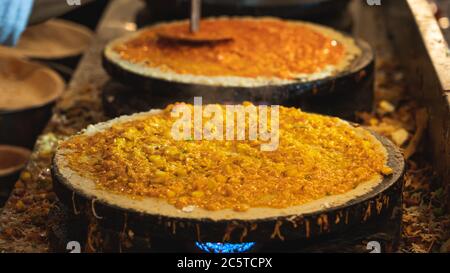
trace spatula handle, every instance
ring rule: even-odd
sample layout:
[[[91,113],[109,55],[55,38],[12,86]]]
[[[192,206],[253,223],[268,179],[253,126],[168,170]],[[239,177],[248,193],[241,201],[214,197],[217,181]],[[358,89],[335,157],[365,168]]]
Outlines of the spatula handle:
[[[198,32],[200,27],[201,9],[201,0],[191,0],[191,11],[190,26],[190,30],[192,33],[197,32]]]

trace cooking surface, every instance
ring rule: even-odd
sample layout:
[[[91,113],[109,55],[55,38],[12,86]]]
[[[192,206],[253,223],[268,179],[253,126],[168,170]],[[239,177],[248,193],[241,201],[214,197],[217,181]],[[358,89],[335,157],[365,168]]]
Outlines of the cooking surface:
[[[336,33],[322,33],[312,25],[301,25],[274,19],[257,20],[230,18],[229,19],[201,20],[201,30],[193,35],[189,33],[188,22],[163,25],[150,28],[128,41],[116,45],[113,50],[119,54],[122,59],[135,64],[143,64],[163,70],[183,74],[213,76],[236,76],[252,78],[258,77],[294,79],[301,74],[309,74],[322,72],[329,66],[336,66],[341,65],[346,54],[351,56],[359,54],[350,41],[344,43],[344,38]],[[159,32],[182,38],[191,36],[206,39],[217,36],[231,37],[232,41],[222,43],[214,45],[199,45],[195,46],[177,43],[169,43],[162,41],[156,36]]]
[[[103,84],[107,82],[108,77],[101,67],[101,52],[106,42],[134,29],[134,15],[143,5],[137,0],[118,0],[113,2],[104,16],[91,49],[85,55],[63,99],[58,103],[54,117],[35,147],[31,162],[16,186],[12,196],[0,214],[0,251],[15,252],[44,252],[49,250],[46,221],[49,208],[55,203],[55,196],[52,190],[49,167],[51,158],[57,140],[74,133],[90,124],[105,120],[100,99],[100,94]],[[426,252],[437,251],[448,235],[443,232],[450,227],[450,219],[444,214],[440,205],[442,196],[439,185],[434,178],[433,171],[429,165],[419,160],[409,160],[404,198],[403,221],[404,229],[402,237],[401,251]],[[414,119],[421,115],[412,101],[401,99],[403,102],[394,106],[388,100],[398,101],[405,87],[402,81],[402,73],[389,61],[379,61],[377,82],[378,106],[376,115],[361,114],[362,120],[376,130],[396,141],[405,148],[406,143],[401,136],[406,134],[409,140],[420,126]],[[380,94],[384,96],[384,100],[380,100]]]
[[[325,197],[347,193],[358,186],[375,178],[378,182],[380,174],[389,176],[393,171],[387,164],[386,152],[369,132],[352,126],[338,119],[300,112],[295,108],[279,107],[280,125],[270,125],[280,129],[279,138],[271,139],[271,143],[261,140],[233,141],[227,140],[203,141],[195,140],[191,135],[173,140],[171,133],[172,124],[178,119],[169,116],[172,109],[183,107],[195,111],[193,105],[175,104],[167,107],[161,112],[150,115],[145,118],[118,124],[102,132],[74,137],[60,145],[60,151],[71,150],[63,156],[67,160],[70,168],[85,177],[93,179],[97,185],[106,190],[121,194],[162,198],[179,209],[194,206],[213,211],[232,209],[236,211],[246,211],[252,208],[284,208],[305,204]],[[215,109],[225,112],[225,106],[214,105]],[[243,104],[247,107],[253,107],[256,118],[257,107],[250,104]],[[247,124],[244,131],[249,131],[252,125]],[[212,121],[205,118],[204,123]],[[274,137],[274,131],[268,131]]]

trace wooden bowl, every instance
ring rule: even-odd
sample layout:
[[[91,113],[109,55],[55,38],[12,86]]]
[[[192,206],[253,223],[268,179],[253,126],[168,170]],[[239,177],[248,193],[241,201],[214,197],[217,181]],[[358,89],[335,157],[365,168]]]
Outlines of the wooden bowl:
[[[0,53],[13,54],[41,60],[48,60],[61,59],[81,55],[82,53],[89,45],[93,36],[92,32],[84,26],[63,20],[54,19],[40,24],[29,27],[23,33],[16,47],[12,48],[8,47],[0,46]]]
[[[31,153],[31,151],[27,149],[19,147],[6,145],[0,145],[0,208],[7,199],[15,183],[19,177],[21,171],[27,163]]]
[[[65,87],[65,83],[58,73],[42,65],[24,60],[19,58],[0,55],[0,143],[27,147],[31,148],[34,144],[36,138],[47,123],[51,115],[54,103],[62,94]]]
[[[18,45],[12,48],[8,47],[0,46],[0,54],[15,55],[22,57],[26,57],[31,59],[38,60],[61,74],[67,80],[69,80],[83,53],[88,47],[92,40],[93,34],[91,30],[81,25],[64,20],[54,19],[40,24],[31,26],[27,28],[19,40]]]

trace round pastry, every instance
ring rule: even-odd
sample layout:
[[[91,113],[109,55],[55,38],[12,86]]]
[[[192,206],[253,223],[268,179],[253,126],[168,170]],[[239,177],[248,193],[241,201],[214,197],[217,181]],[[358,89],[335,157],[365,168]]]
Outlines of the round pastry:
[[[348,69],[350,65],[362,52],[355,40],[327,27],[305,22],[289,21],[266,17],[261,18],[243,17],[222,17],[201,20],[201,32],[190,34],[187,21],[157,24],[113,41],[108,44],[104,52],[105,67],[114,76],[120,77],[120,70],[144,77],[182,83],[218,86],[255,87],[271,85],[286,85],[298,82],[317,80],[336,75]],[[179,43],[160,38],[164,35],[184,39],[201,41],[196,43]],[[200,43],[209,39],[224,38],[225,41],[220,43]]]
[[[91,126],[76,136],[71,137],[60,144],[54,159],[54,173],[58,182],[77,193],[99,202],[149,215],[163,215],[167,217],[183,219],[209,219],[213,221],[236,219],[252,220],[313,213],[332,207],[337,207],[369,193],[394,173],[395,166],[388,162],[389,153],[383,143],[367,130],[337,118],[306,113],[294,108],[279,107],[279,123],[271,119],[269,128],[278,132],[273,139],[257,137],[252,139],[250,137],[231,140],[228,134],[221,139],[206,140],[206,128],[225,134],[225,130],[210,125],[211,119],[203,118],[203,139],[199,140],[195,132],[199,132],[192,120],[193,135],[186,138],[174,138],[173,127],[180,120],[173,116],[174,107],[182,105],[193,111],[192,105],[176,104],[166,108],[119,118]],[[275,148],[267,151],[261,149],[263,144],[273,141],[277,141]],[[260,116],[263,110],[246,102],[243,107],[249,111],[256,109]],[[222,109],[224,118],[229,108],[222,105],[214,105],[215,109]],[[250,135],[250,129],[256,127],[249,122],[243,130]],[[236,116],[235,129],[239,130]],[[402,172],[395,169],[395,176]]]

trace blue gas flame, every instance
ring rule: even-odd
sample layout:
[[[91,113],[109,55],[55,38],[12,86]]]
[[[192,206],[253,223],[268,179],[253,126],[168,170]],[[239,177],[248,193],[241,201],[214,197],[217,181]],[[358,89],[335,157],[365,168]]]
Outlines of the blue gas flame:
[[[241,253],[250,251],[255,245],[255,243],[253,242],[239,243],[220,243],[204,242],[206,243],[200,242],[196,242],[195,245],[201,250],[208,253]]]

